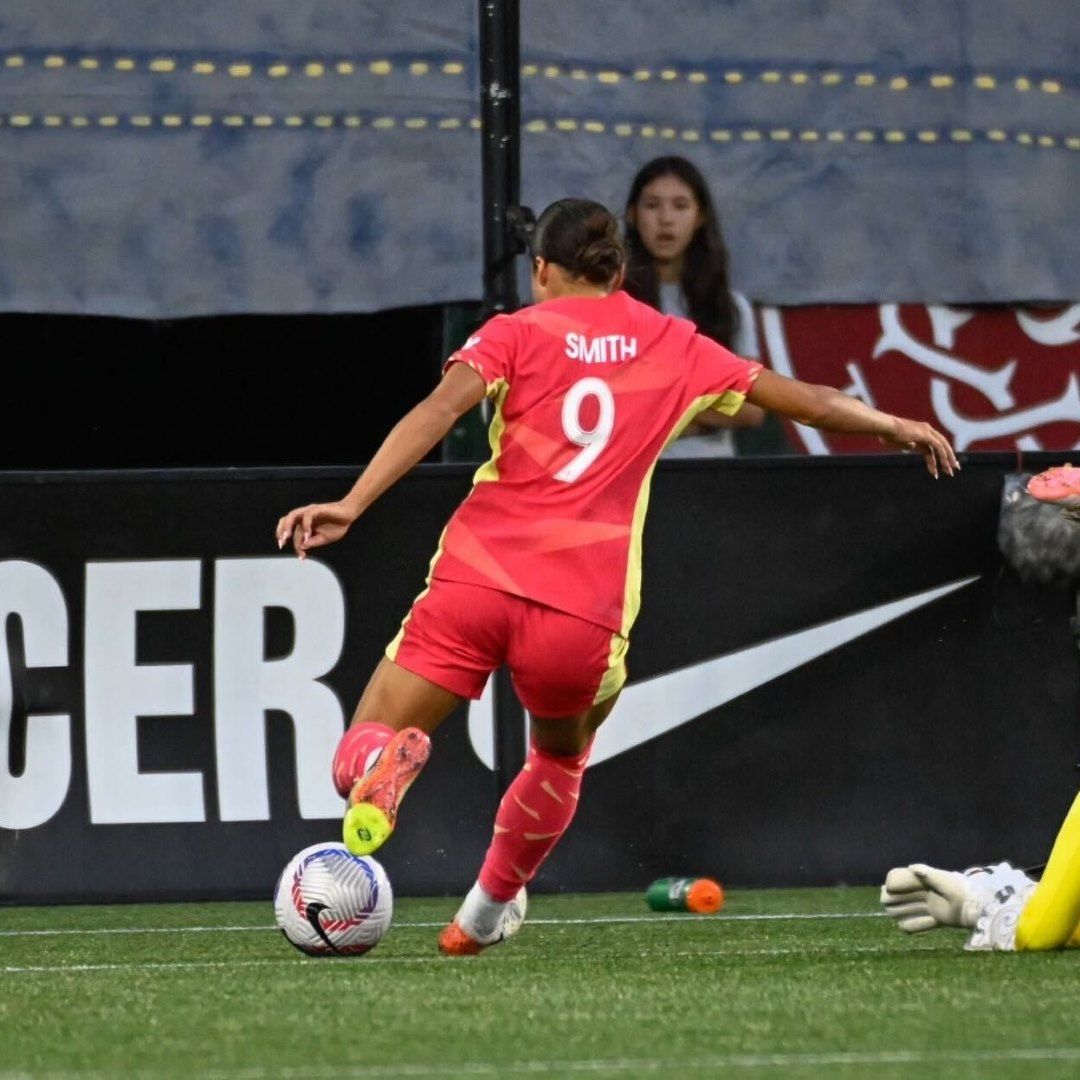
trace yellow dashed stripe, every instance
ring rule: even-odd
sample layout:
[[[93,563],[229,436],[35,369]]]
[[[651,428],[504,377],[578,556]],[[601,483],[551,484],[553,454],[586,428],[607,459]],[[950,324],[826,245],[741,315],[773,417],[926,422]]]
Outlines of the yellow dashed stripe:
[[[581,130],[598,133],[609,132],[621,137],[676,139],[688,142],[711,141],[717,143],[740,141],[747,143],[771,142],[784,143],[797,141],[808,144],[824,143],[841,144],[851,141],[868,144],[896,145],[919,144],[930,146],[946,143],[972,144],[978,141],[1006,142],[1050,148],[1061,146],[1071,149],[1080,149],[1080,136],[1060,136],[1022,132],[1011,134],[1002,129],[979,130],[959,128],[944,132],[932,129],[907,130],[896,128],[881,129],[831,130],[803,129],[796,132],[789,128],[757,129],[713,129],[705,131],[652,124],[634,124],[623,122],[605,125],[598,121],[577,121],[568,117],[552,121],[536,118],[524,123],[524,130],[531,135],[555,131],[569,134]]]
[[[1080,150],[1080,135],[1061,135],[1044,132],[959,128],[949,130],[888,128],[830,129],[754,128],[680,129],[672,125],[617,123],[563,116],[553,119],[531,118],[522,125],[527,134],[559,133],[563,135],[586,134],[687,142],[760,143],[844,144],[850,141],[862,144],[935,146],[941,144],[966,145],[984,142],[1050,149]],[[270,129],[278,127],[293,128],[421,132],[434,129],[442,132],[479,131],[482,123],[478,117],[375,116],[370,118],[354,114],[245,114],[235,113],[84,115],[12,113],[0,115],[0,126],[16,129],[53,128],[118,128],[126,131],[156,128],[176,129],[213,127]]]
[[[40,59],[41,66],[52,71],[76,66],[85,71],[144,71],[154,74],[171,74],[185,71],[204,76],[221,74],[238,80],[262,75],[278,79],[299,72],[313,78],[321,77],[330,71],[346,77],[362,70],[378,76],[388,75],[399,69],[388,58],[362,62],[349,59],[312,58],[306,61],[281,59],[263,66],[252,59],[240,57],[219,61],[162,56],[139,59],[127,56],[110,59],[89,55],[77,55],[57,52],[47,54]],[[404,63],[400,69],[415,77],[424,76],[434,71],[451,76],[461,76],[467,69],[465,63],[456,60],[435,64],[427,60],[415,59]],[[20,53],[9,53],[2,56],[2,66],[11,69],[26,68],[39,61],[32,61]],[[603,72],[614,77],[618,81],[618,72]]]
[[[568,77],[577,81],[589,79],[608,85],[628,80],[641,83],[656,81],[670,84],[683,82],[698,85],[720,80],[729,85],[745,85],[755,82],[770,85],[788,84],[805,87],[817,85],[832,87],[853,86],[859,88],[885,87],[894,92],[900,92],[919,87],[929,87],[936,90],[954,89],[969,85],[969,79],[954,73],[939,72],[926,76],[909,72],[888,76],[866,71],[845,74],[834,70],[826,70],[816,74],[803,70],[783,71],[772,67],[751,75],[738,68],[727,69],[712,75],[699,69],[680,69],[670,66],[651,68],[644,67],[621,71],[609,68],[586,69],[578,66],[567,70],[554,63],[529,62],[523,65],[522,74],[525,79],[540,76],[552,79]],[[995,89],[1000,83],[1023,93],[1036,89],[1046,94],[1061,94],[1066,89],[1058,78],[1033,76],[1020,76],[1010,79],[998,77],[988,73],[981,73],[970,78],[970,84],[979,89]]]
[[[737,66],[710,74],[698,68],[682,68],[671,65],[620,70],[609,65],[592,67],[578,65],[568,68],[555,63],[532,60],[521,65],[522,77],[567,78],[576,81],[595,81],[604,85],[616,85],[624,81],[703,85],[719,80],[731,86],[762,82],[766,85],[884,87],[896,92],[918,87],[947,90],[969,86],[988,91],[1003,87],[1022,93],[1038,92],[1057,96],[1070,89],[1057,77],[1033,74],[1003,76],[984,71],[968,76],[952,72],[879,74],[871,71],[854,72],[765,69],[751,76]],[[222,75],[238,79],[260,76],[279,78],[298,73],[317,79],[331,73],[348,77],[362,71],[380,77],[400,71],[416,78],[436,73],[457,77],[468,71],[466,62],[453,60],[438,62],[417,58],[396,63],[388,58],[361,61],[345,57],[282,58],[265,65],[243,55],[220,60],[158,56],[137,60],[127,55],[112,59],[53,51],[32,61],[20,52],[3,54],[2,66],[13,70],[39,64],[50,71],[76,67],[86,71],[146,71],[157,75],[188,71],[200,75]]]

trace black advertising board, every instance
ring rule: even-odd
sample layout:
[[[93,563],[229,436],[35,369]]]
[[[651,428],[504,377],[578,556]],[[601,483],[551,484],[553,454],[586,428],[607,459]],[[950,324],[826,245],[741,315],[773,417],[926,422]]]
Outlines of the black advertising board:
[[[708,872],[735,886],[875,881],[894,862],[1042,861],[1075,788],[1080,705],[1072,594],[1021,584],[995,547],[1001,483],[1013,460],[991,455],[971,459],[956,480],[932,481],[913,458],[849,458],[663,463],[656,473],[645,539],[643,609],[631,643],[631,683],[598,740],[577,820],[536,883],[548,890],[636,888],[665,873]],[[295,850],[339,835],[340,804],[329,782],[329,757],[365,680],[419,589],[443,523],[470,485],[466,467],[422,467],[400,482],[341,543],[302,564],[275,549],[272,525],[291,506],[341,495],[354,474],[344,469],[0,475],[0,612],[5,656],[0,663],[0,899],[11,902],[264,896]],[[460,893],[471,884],[487,844],[496,795],[491,765],[491,702],[487,698],[450,718],[381,858],[402,894]]]

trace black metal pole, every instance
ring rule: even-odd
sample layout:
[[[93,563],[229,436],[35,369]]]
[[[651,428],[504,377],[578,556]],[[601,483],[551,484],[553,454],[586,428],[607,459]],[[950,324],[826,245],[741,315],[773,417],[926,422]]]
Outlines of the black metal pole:
[[[516,310],[519,305],[516,284],[515,256],[522,250],[509,219],[520,201],[520,17],[519,0],[481,0],[479,36],[480,48],[483,225],[484,253],[484,315]]]
[[[523,247],[513,224],[520,198],[520,0],[480,0],[479,25],[480,56],[484,267],[484,316],[513,311],[519,306],[515,259]],[[503,796],[525,759],[524,714],[504,668],[495,675],[493,732],[495,778],[498,797]]]

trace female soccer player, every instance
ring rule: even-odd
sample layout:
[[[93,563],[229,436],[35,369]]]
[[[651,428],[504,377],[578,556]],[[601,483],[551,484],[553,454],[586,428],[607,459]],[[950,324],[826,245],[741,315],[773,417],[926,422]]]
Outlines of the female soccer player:
[[[696,324],[699,331],[744,359],[757,359],[759,349],[752,308],[746,297],[730,288],[727,248],[708,185],[698,168],[681,156],[662,156],[645,163],[632,180],[624,211],[627,258],[625,289],[630,295],[667,314],[688,318]],[[665,457],[729,457],[735,455],[734,427],[758,427],[765,419],[764,411],[750,403],[731,418],[709,410],[702,413],[688,426],[685,434],[666,451]]]
[[[396,425],[348,494],[338,502],[300,507],[281,517],[275,532],[280,548],[290,541],[299,558],[341,538],[362,513],[443,438],[463,413],[489,395],[496,408],[490,429],[491,456],[443,533],[427,582],[368,684],[332,762],[335,784],[347,802],[344,842],[358,855],[375,850],[393,830],[401,798],[428,758],[430,733],[465,698],[478,698],[491,671],[505,662],[532,723],[527,762],[503,798],[478,881],[439,940],[443,952],[466,955],[501,940],[520,925],[524,888],[572,821],[594,732],[612,710],[626,675],[628,635],[639,608],[642,530],[653,470],[661,449],[704,409],[736,414],[746,398],[799,421],[835,431],[870,433],[895,446],[921,452],[932,476],[959,468],[949,442],[929,425],[881,413],[838,391],[783,378],[737,357],[683,320],[664,315],[620,292],[625,263],[615,217],[598,203],[565,198],[546,208],[537,223],[531,247],[534,306],[489,320],[448,360],[439,386]]]

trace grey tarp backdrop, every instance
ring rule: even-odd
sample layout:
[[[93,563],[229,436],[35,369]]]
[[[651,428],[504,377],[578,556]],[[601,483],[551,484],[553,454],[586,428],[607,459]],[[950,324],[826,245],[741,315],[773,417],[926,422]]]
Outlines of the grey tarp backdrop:
[[[0,8],[0,310],[170,316],[231,312],[356,311],[478,297],[480,286],[477,12],[474,0],[318,0],[298,6],[278,0],[172,4],[131,0],[82,5],[10,0]],[[657,153],[684,152],[706,169],[723,211],[739,285],[755,299],[772,302],[1075,300],[1080,294],[1080,109],[1080,7],[1055,0],[816,0],[670,0],[598,0],[590,5],[524,0],[523,7],[523,198],[537,206],[569,192],[619,205],[635,167]]]

